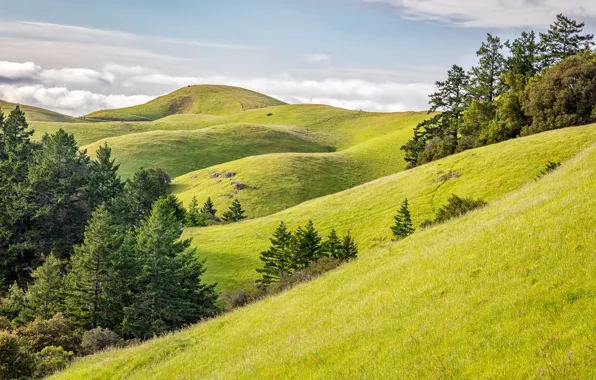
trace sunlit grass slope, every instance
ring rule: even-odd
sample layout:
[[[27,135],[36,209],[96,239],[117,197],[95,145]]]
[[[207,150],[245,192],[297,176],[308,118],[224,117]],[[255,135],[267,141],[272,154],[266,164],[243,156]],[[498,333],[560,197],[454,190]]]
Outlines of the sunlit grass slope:
[[[596,378],[596,232],[596,150],[593,146],[563,165],[559,170],[537,181],[533,181],[484,208],[454,221],[417,233],[402,241],[371,252],[320,279],[187,330],[131,348],[110,351],[81,360],[53,379],[297,379],[312,378],[323,379],[488,378],[497,379],[542,378]],[[468,193],[500,192],[513,187],[505,178],[512,171],[521,183],[540,155],[537,150],[521,158],[510,151],[491,163],[486,158],[474,171],[481,182],[468,181]],[[557,150],[545,141],[570,136],[574,130],[540,136],[536,139],[510,142],[519,148],[542,147],[556,155]],[[463,170],[461,179],[472,176],[461,155],[443,167]],[[419,181],[427,181],[433,172],[427,166]],[[488,148],[474,153],[489,156]],[[443,186],[455,190],[455,182]],[[500,144],[505,154],[507,144]]]
[[[259,259],[259,253],[268,247],[270,237],[279,222],[283,220],[292,228],[302,225],[311,219],[325,236],[332,228],[337,228],[340,233],[351,230],[364,257],[368,256],[368,250],[382,245],[391,239],[390,227],[397,209],[403,199],[408,198],[416,226],[433,216],[437,209],[445,203],[452,194],[481,198],[491,202],[535,179],[544,168],[548,161],[564,161],[596,141],[596,125],[549,132],[468,151],[410,170],[386,177],[346,191],[312,200],[273,215],[230,225],[191,229],[186,231],[186,235],[193,238],[193,245],[197,247],[199,255],[207,259],[205,279],[218,283],[221,290],[242,287],[257,276],[255,269],[262,265]],[[447,181],[442,181],[450,171],[454,172]],[[215,199],[215,206],[221,210],[219,201]]]
[[[311,140],[302,132],[293,128],[282,128],[266,126],[243,124],[236,124],[212,127],[193,131],[155,131],[126,135],[103,140],[84,147],[90,154],[94,154],[100,145],[107,142],[113,151],[113,155],[121,166],[119,174],[125,178],[130,177],[140,168],[161,168],[174,177],[188,172],[244,157],[275,152],[322,152],[330,150]]]
[[[241,88],[215,85],[197,85],[183,88],[142,105],[113,110],[105,110],[92,113],[86,116],[86,119],[128,121],[150,121],[177,114],[191,114],[228,115],[254,109],[286,104],[281,101],[259,93]]]
[[[20,109],[25,113],[28,122],[50,122],[71,123],[80,122],[81,120],[70,116],[64,115],[59,113],[36,107],[25,105],[19,105]],[[0,112],[2,112],[7,116],[18,104],[11,103],[4,101],[0,100]]]

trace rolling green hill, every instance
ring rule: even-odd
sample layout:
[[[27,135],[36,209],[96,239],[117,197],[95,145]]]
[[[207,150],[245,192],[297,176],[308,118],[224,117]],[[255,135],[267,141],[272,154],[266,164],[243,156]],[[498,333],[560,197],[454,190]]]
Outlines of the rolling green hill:
[[[25,114],[28,122],[48,122],[71,123],[76,123],[81,122],[81,120],[70,116],[64,115],[59,113],[36,107],[24,105],[18,105]],[[17,105],[17,104],[4,101],[0,99],[0,111],[6,114],[10,113]]]
[[[596,164],[596,126],[555,131],[470,151],[340,193],[306,203],[276,215],[234,225],[188,231],[207,258],[208,273],[214,270],[216,261],[207,246],[219,239],[219,254],[229,262],[241,261],[244,267],[256,266],[258,251],[279,220],[287,220],[293,227],[311,218],[326,231],[332,226],[353,231],[361,245],[361,258],[317,280],[185,331],[122,350],[113,350],[81,360],[52,379],[109,379],[182,378],[186,379],[325,378],[592,378],[596,377],[596,327],[593,317],[596,313]],[[491,205],[454,221],[415,233],[405,240],[370,251],[366,250],[388,240],[388,227],[397,204],[405,197],[409,197],[416,222],[431,216],[434,209],[453,193],[485,198]],[[565,160],[578,153],[553,174],[533,181],[547,160]],[[229,265],[225,270],[239,277],[238,267]],[[458,174],[441,177],[450,172]]]
[[[228,115],[254,109],[276,106],[286,104],[276,99],[245,89],[235,87],[208,85],[198,85],[185,87],[167,95],[158,98],[145,104],[121,109],[100,111],[89,114],[84,118],[93,120],[116,121],[152,121],[172,115],[185,114]]]

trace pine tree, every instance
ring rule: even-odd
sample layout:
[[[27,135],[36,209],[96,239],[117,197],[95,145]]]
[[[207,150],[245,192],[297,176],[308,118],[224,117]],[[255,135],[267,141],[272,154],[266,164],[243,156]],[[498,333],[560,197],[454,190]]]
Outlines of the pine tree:
[[[104,291],[109,282],[113,280],[113,257],[119,249],[122,240],[120,230],[116,225],[112,224],[111,216],[106,207],[103,203],[95,211],[86,229],[84,243],[80,246],[75,247],[75,252],[71,260],[71,267],[65,279],[65,297],[66,313],[75,326],[91,329],[100,325],[105,316],[107,307]]]
[[[155,204],[149,217],[141,223],[136,235],[135,254],[139,271],[134,281],[135,294],[130,305],[124,309],[123,327],[129,333],[138,338],[147,338],[184,325],[196,322],[217,312],[215,302],[217,295],[214,290],[214,285],[206,285],[202,283],[201,276],[204,271],[203,264],[195,258],[195,251],[190,248],[190,240],[180,240],[182,229],[176,217],[165,199],[160,199]]]
[[[481,101],[492,102],[503,90],[503,85],[501,81],[505,63],[505,59],[501,50],[503,46],[499,37],[493,36],[487,33],[487,41],[483,42],[481,48],[476,52],[479,59],[479,66],[472,68],[471,75],[470,95],[476,100]]]
[[[324,252],[322,248],[322,240],[315,228],[313,222],[310,220],[304,228],[300,227],[296,231],[293,238],[292,267],[295,270],[301,270],[307,267],[310,263],[315,262],[324,256]]]
[[[292,234],[287,227],[282,221],[275,231],[271,240],[271,245],[269,249],[261,253],[260,259],[264,264],[263,269],[257,269],[258,273],[262,274],[262,278],[256,282],[263,286],[268,286],[274,282],[278,282],[283,276],[292,274],[291,264],[292,256]]]
[[[323,249],[326,255],[334,259],[342,260],[342,253],[341,251],[342,247],[342,243],[335,230],[336,229],[332,229],[327,239],[323,244]]]
[[[408,201],[409,200],[405,199],[402,204],[395,218],[395,225],[391,229],[396,239],[402,239],[412,234],[415,230],[413,227],[413,225],[410,212],[408,208],[409,206]]]
[[[121,165],[115,164],[115,160],[111,158],[112,149],[105,143],[98,148],[96,155],[96,160],[91,162],[90,173],[90,182],[89,186],[91,191],[91,196],[90,194],[92,209],[105,202],[111,201],[122,193],[124,186],[120,178],[117,173]]]
[[[23,311],[25,304],[25,291],[19,286],[17,282],[15,282],[9,287],[8,291],[0,301],[0,316],[6,316],[9,320],[13,320]]]
[[[469,103],[469,95],[467,91],[470,78],[463,68],[454,64],[448,72],[448,76],[446,81],[438,81],[434,83],[438,91],[430,95],[430,103],[431,107],[429,112],[442,111],[451,115],[456,118],[460,117],[467,104]]]
[[[510,50],[510,54],[506,61],[506,72],[511,75],[534,76],[538,71],[538,62],[539,46],[536,40],[536,35],[534,31],[528,32],[522,32],[521,36],[512,42],[507,41],[505,45]]]
[[[183,225],[187,217],[187,212],[186,210],[176,196],[171,194],[166,196],[162,197],[165,203],[174,214],[177,220]]]
[[[209,197],[201,210],[201,213],[210,218],[215,218],[217,210],[214,207],[214,205],[210,197]]]
[[[62,301],[60,291],[62,285],[61,262],[55,255],[51,254],[45,258],[45,262],[32,273],[33,282],[27,290],[25,298],[25,313],[28,319],[32,320],[36,317],[40,317],[47,320],[62,308]]]
[[[198,202],[196,197],[193,197],[190,204],[187,213],[185,226],[190,227],[198,227],[206,225],[204,218],[198,207]]]
[[[344,235],[341,244],[340,255],[340,259],[346,261],[352,260],[357,258],[358,252],[358,247],[352,237],[349,231]]]
[[[580,23],[567,17],[562,14],[558,14],[555,22],[550,27],[547,33],[540,33],[541,42],[540,46],[541,54],[540,58],[543,68],[549,67],[560,61],[581,51],[588,50],[594,45],[594,35],[586,34],[582,34],[586,23]]]
[[[243,210],[241,205],[237,198],[235,199],[230,207],[229,211],[225,212],[222,217],[223,222],[228,222],[232,223],[234,222],[238,222],[244,219],[246,219],[246,216],[244,216],[245,211]]]

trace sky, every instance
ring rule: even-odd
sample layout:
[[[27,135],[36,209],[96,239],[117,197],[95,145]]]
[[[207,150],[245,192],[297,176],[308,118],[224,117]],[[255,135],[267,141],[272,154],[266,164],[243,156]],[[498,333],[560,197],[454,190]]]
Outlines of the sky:
[[[455,63],[470,69],[476,62],[475,52],[488,33],[497,34],[502,40],[513,39],[524,30],[544,31],[559,12],[586,23],[586,32],[596,32],[596,0],[222,0],[102,0],[0,0],[0,99],[49,109],[78,117],[99,109],[116,108],[140,104],[190,84],[222,84],[238,86],[265,93],[290,103],[320,103],[351,109],[383,112],[425,110],[435,81],[444,79],[447,69]]]

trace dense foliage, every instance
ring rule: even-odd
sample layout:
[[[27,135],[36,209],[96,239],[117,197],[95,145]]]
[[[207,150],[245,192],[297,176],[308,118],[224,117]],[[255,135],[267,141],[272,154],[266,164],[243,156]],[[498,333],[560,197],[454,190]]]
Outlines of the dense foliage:
[[[440,112],[414,128],[414,136],[402,148],[405,152],[405,159],[410,167],[427,163],[469,149],[547,130],[596,122],[596,55],[591,53],[594,35],[583,34],[584,25],[559,14],[555,22],[545,34],[541,33],[538,40],[535,32],[524,32],[515,40],[502,43],[499,37],[489,34],[477,52],[478,64],[469,71],[455,65],[447,72],[447,80],[436,82],[437,92],[430,95],[430,112]],[[506,55],[502,50],[505,46],[509,50]]]

